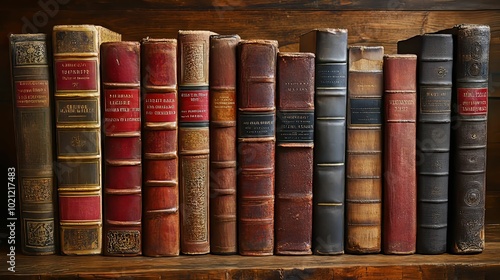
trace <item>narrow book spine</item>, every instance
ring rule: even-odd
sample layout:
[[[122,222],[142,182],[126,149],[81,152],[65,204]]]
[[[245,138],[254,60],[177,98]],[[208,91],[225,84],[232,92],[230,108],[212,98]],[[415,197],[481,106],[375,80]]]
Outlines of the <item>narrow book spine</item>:
[[[311,53],[278,52],[277,79],[278,88],[277,96],[276,151],[276,164],[275,237],[275,253],[282,255],[304,255],[311,254],[312,230],[312,192],[313,170],[314,122],[314,82],[315,56]]]
[[[14,119],[18,169],[8,171],[18,176],[18,187],[12,182],[8,183],[8,194],[9,205],[14,202],[15,194],[18,189],[20,205],[21,241],[22,253],[36,255],[54,254],[56,250],[57,226],[55,222],[56,196],[53,163],[53,148],[52,109],[49,58],[47,46],[47,36],[43,34],[11,34],[10,39],[10,45],[13,97]]]
[[[347,120],[346,167],[346,251],[350,253],[377,253],[381,251],[382,196],[382,148],[383,144],[382,123],[383,63],[384,48],[380,46],[350,46],[349,51],[349,64],[347,101],[348,105]]]
[[[106,42],[101,45],[101,63],[103,88],[104,120],[103,132],[104,160],[104,251],[104,255],[127,256],[141,255],[142,251],[142,170],[141,135],[140,72],[140,42]]]
[[[384,195],[383,238],[383,251],[387,254],[413,254],[416,248],[416,138],[416,55],[384,55],[384,101],[385,111],[384,166],[384,182],[383,191]]]
[[[211,252],[217,254],[232,254],[237,253],[237,226],[236,215],[237,211],[236,200],[237,179],[236,164],[237,157],[236,152],[236,115],[237,108],[236,99],[236,49],[241,37],[237,35],[213,35],[210,39],[210,61],[209,65],[210,77],[210,202],[210,242]]]
[[[178,101],[177,90],[177,39],[153,39],[147,38],[142,41],[141,50],[142,113],[143,139],[143,208],[144,212],[143,219],[143,254],[147,256],[177,256],[180,252],[179,204],[178,173],[178,160],[177,149],[178,145],[177,106]]]
[[[240,42],[238,46],[239,71],[238,112],[238,165],[239,169],[238,178],[238,247],[240,255],[272,255],[274,248],[274,226],[275,140],[275,128],[276,110],[275,106],[276,90],[276,59],[278,48],[278,41],[266,40],[249,40]]]

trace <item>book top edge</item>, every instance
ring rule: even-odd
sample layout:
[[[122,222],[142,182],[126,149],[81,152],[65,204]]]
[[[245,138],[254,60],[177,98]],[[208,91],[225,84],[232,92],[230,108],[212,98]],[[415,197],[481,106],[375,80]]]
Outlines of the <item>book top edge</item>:
[[[278,56],[283,57],[310,57],[314,58],[315,56],[315,54],[310,52],[280,52],[279,51]]]
[[[146,37],[141,40],[141,43],[158,43],[162,42],[169,43],[177,43],[177,39],[171,38],[154,38]]]
[[[384,58],[389,59],[416,59],[417,57],[417,55],[413,54],[384,54]]]
[[[275,45],[276,47],[278,46],[278,42],[277,40],[263,39],[246,39],[248,40],[244,40],[240,41],[240,44],[268,44]]]

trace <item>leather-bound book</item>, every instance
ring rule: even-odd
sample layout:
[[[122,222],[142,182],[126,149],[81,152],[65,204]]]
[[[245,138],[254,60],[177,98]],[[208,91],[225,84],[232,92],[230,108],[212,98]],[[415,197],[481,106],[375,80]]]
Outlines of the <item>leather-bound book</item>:
[[[185,254],[205,254],[210,252],[209,225],[209,95],[209,60],[210,36],[215,34],[209,31],[193,30],[179,30],[178,35],[178,75],[179,97],[179,134],[178,138],[180,207],[181,252]]]
[[[242,40],[238,46],[238,92],[237,96],[238,108],[238,184],[237,188],[238,204],[238,250],[241,255],[272,255],[274,248],[274,204],[275,170],[275,129],[276,109],[275,105],[276,93],[276,63],[278,47],[278,42],[273,40]]]
[[[237,223],[236,219],[237,207],[236,203],[237,199],[236,192],[237,187],[236,152],[236,123],[237,119],[236,88],[236,49],[241,37],[237,35],[213,35],[210,39],[210,61],[209,65],[210,77],[210,202],[210,241],[211,253],[218,254],[232,254],[237,253]]]
[[[452,103],[451,145],[450,204],[450,236],[449,245],[451,253],[460,254],[470,254],[483,252],[485,245],[485,220],[487,133],[489,56],[490,46],[490,27],[486,25],[462,24],[455,26],[448,31],[454,38],[454,52],[453,69],[454,73]]]
[[[349,46],[348,82],[347,101],[348,106],[347,117],[346,170],[346,243],[345,248],[348,253],[360,254],[369,253],[379,253],[381,249],[382,195],[382,151],[383,143],[382,120],[383,66],[384,47],[380,46]]]
[[[417,197],[416,190],[416,74],[417,56],[412,54],[393,54],[384,56],[384,117],[384,172],[383,195],[383,229],[382,234],[383,238],[382,245],[384,254],[414,254],[416,249],[416,220],[417,216],[416,201]]]
[[[453,49],[453,40],[451,34],[423,34],[398,42],[398,53],[417,54],[417,162],[417,243],[416,252],[424,254],[436,254],[445,253],[447,248],[448,196],[451,108]]]
[[[275,172],[276,176],[275,197],[275,253],[281,255],[306,255],[312,253],[312,196],[313,166],[314,128],[314,81],[315,57],[313,53],[295,52],[279,52],[277,63],[277,91],[276,142],[276,161]]]
[[[106,42],[101,45],[101,63],[103,91],[103,113],[104,117],[103,130],[103,148],[104,170],[103,182],[104,200],[104,255],[127,256],[141,255],[142,251],[142,184],[141,121],[140,74],[140,42],[121,41],[119,42]]]
[[[53,135],[52,108],[50,70],[49,65],[50,57],[48,53],[47,38],[46,34],[11,34],[9,38],[10,42],[11,76],[12,80],[14,119],[17,160],[17,169],[8,169],[9,178],[18,178],[18,187],[13,180],[8,182],[8,205],[15,204],[16,190],[19,199],[20,221],[20,233],[21,249],[24,254],[39,255],[56,254],[57,227],[56,222],[56,194],[53,165],[53,152],[54,148]]]
[[[103,27],[94,25],[55,25],[53,29],[53,43],[55,91],[55,114],[56,150],[57,162],[55,168],[58,192],[61,250],[62,254],[80,255],[89,254],[100,254],[102,250],[102,191],[101,112],[101,94],[100,61],[99,52],[101,43],[109,41],[121,41],[121,35]]]
[[[314,154],[313,203],[313,252],[317,254],[344,254],[344,213],[345,191],[346,113],[347,71],[347,45],[348,31],[344,29],[316,29],[300,36],[300,51],[314,53],[316,58],[315,73],[315,119]]]
[[[175,256],[180,254],[179,203],[177,143],[178,139],[177,114],[177,39],[158,39],[146,38],[142,40],[141,49],[142,118],[143,182],[143,254],[147,256]]]

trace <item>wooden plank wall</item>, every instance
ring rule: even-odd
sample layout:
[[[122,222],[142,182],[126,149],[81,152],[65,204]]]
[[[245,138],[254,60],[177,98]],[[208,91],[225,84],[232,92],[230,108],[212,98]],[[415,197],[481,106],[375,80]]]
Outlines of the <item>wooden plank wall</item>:
[[[449,0],[395,0],[381,1],[359,0],[278,1],[260,0],[255,1],[227,0],[198,1],[124,0],[119,1],[105,0],[41,0],[37,1],[18,0],[4,2],[1,9],[0,29],[0,112],[2,137],[0,144],[1,168],[5,171],[7,166],[15,165],[15,150],[13,138],[11,94],[8,54],[8,33],[41,32],[50,34],[53,26],[57,24],[79,24],[86,23],[102,25],[123,34],[123,40],[139,40],[147,36],[175,38],[179,29],[206,29],[222,34],[238,33],[244,39],[260,38],[279,40],[280,51],[298,51],[298,36],[314,28],[329,27],[347,28],[349,32],[349,44],[383,45],[388,53],[395,53],[396,41],[426,32],[431,32],[450,27],[459,23],[478,23],[490,25],[491,29],[489,106],[490,110],[488,130],[487,225],[500,225],[500,158],[500,3],[496,0],[457,1]],[[499,232],[496,227],[490,232]],[[4,197],[7,192],[0,192]]]

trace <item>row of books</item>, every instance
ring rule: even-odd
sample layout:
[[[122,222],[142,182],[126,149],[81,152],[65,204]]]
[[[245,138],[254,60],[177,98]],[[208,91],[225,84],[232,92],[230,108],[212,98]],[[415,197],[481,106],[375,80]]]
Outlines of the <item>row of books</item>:
[[[54,254],[60,246],[61,254],[86,254],[168,256],[183,254],[299,255],[310,254],[374,253],[403,254],[478,253],[484,249],[484,212],[489,33],[489,26],[463,24],[431,34],[423,34],[398,42],[398,54],[385,54],[383,46],[349,46],[347,29],[316,29],[300,36],[300,52],[279,52],[278,42],[273,40],[243,40],[237,35],[220,35],[213,32],[180,30],[176,39],[145,38],[140,42],[122,41],[120,34],[100,26],[88,25],[54,25],[52,49],[47,49],[46,34],[14,34],[10,37],[22,230],[22,249],[25,254]]]

